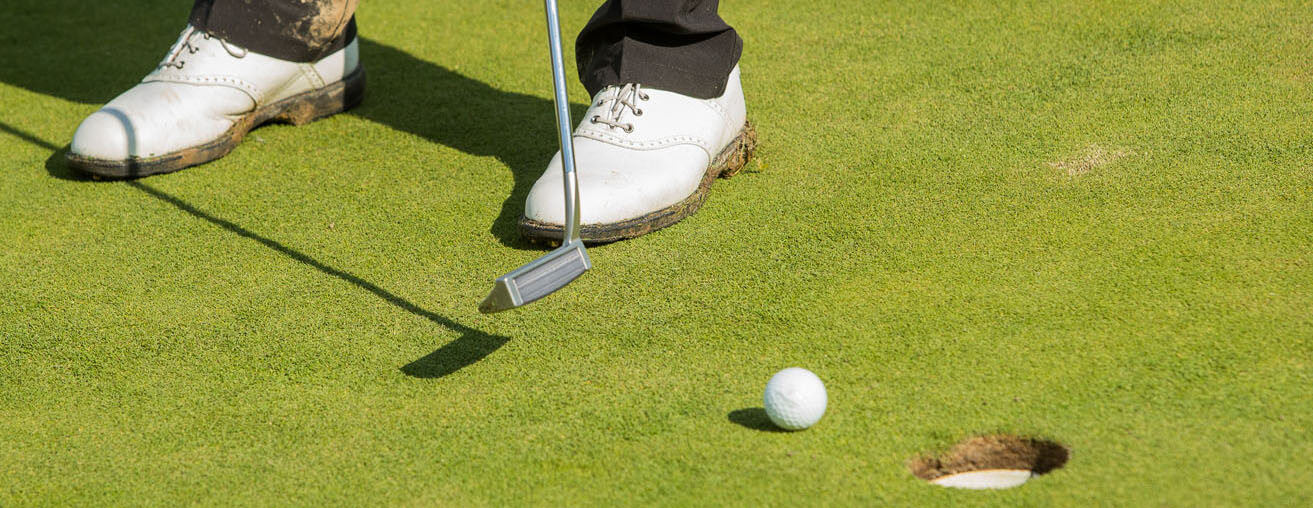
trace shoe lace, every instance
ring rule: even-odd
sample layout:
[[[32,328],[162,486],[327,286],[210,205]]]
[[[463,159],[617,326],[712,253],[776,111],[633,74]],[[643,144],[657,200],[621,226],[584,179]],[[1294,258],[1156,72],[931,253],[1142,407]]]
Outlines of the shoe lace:
[[[607,99],[599,100],[598,107],[610,102],[610,107],[604,111],[604,115],[593,115],[589,121],[594,124],[603,124],[613,129],[618,128],[623,129],[627,134],[634,130],[633,122],[625,123],[620,122],[622,116],[626,109],[632,112],[633,116],[643,116],[643,110],[637,105],[636,101],[647,101],[650,97],[641,90],[641,84],[631,83],[618,88],[616,94]]]
[[[157,68],[172,68],[183,69],[186,63],[184,52],[188,55],[196,53],[201,49],[191,43],[198,34],[205,40],[215,39],[212,35],[189,26],[185,29],[177,42],[171,47],[168,56]],[[221,45],[229,55],[239,59],[245,57],[249,51],[232,45],[222,39],[218,39]]]

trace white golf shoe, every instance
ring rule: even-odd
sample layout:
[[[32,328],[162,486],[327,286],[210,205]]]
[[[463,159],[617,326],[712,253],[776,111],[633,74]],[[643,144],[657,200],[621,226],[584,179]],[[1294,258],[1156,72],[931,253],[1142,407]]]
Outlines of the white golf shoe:
[[[756,145],[755,131],[747,120],[739,70],[736,65],[721,97],[705,100],[633,84],[608,87],[598,93],[573,135],[579,191],[582,239],[594,244],[636,237],[669,226],[696,212],[706,199],[713,180],[734,175],[745,165]],[[531,240],[560,241],[563,235],[564,213],[561,155],[559,151],[529,193],[520,227],[522,234]]]
[[[173,171],[221,158],[234,148],[251,128],[270,121],[283,121],[299,125],[349,109],[362,101],[365,79],[358,55],[358,43],[354,39],[344,48],[314,63],[289,62],[254,53],[188,26],[160,65],[141,82],[86,118],[74,134],[67,157],[72,168],[104,177],[134,177]]]

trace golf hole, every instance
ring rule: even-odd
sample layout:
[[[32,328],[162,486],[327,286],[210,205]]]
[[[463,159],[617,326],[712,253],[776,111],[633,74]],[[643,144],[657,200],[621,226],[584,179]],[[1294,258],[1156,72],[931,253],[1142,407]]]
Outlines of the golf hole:
[[[1068,461],[1069,451],[1064,445],[1051,441],[1006,435],[975,436],[959,443],[942,455],[921,457],[909,461],[908,466],[914,475],[933,484],[948,488],[971,489],[1005,489],[1020,486],[1036,476],[1042,475],[1062,467]]]

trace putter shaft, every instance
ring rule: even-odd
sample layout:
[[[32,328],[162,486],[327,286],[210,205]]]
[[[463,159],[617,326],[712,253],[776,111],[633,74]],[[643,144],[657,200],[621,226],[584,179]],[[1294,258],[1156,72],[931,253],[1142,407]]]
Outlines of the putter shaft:
[[[493,289],[478,307],[481,313],[492,313],[519,307],[548,295],[566,285],[592,267],[579,231],[580,214],[578,189],[563,55],[556,0],[545,0],[558,134],[562,160],[565,224],[561,246],[545,255],[496,279]]]
[[[544,0],[548,29],[549,47],[553,78],[554,102],[556,110],[557,128],[562,159],[565,200],[565,229],[562,241],[563,245],[580,239],[579,226],[580,219],[578,187],[570,114],[558,12],[556,0]]]

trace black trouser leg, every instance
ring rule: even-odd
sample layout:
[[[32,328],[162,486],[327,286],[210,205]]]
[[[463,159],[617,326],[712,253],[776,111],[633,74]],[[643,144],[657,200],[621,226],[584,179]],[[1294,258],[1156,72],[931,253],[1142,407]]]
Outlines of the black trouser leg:
[[[590,94],[595,94],[606,86],[627,83],[634,83],[705,99],[723,95],[727,79],[742,53],[742,39],[718,14],[718,0],[608,0],[598,10],[581,32],[576,42],[576,58],[580,77]]]
[[[606,86],[632,82],[701,98],[717,97],[723,93],[726,79],[741,55],[742,39],[717,13],[718,0],[606,0],[578,36],[576,47],[579,75],[591,95]],[[192,25],[252,51],[281,59],[299,62],[311,62],[340,49],[355,36],[354,11],[359,0],[195,0],[191,16]]]
[[[196,0],[190,17],[191,25],[232,43],[260,54],[296,62],[312,62],[343,48],[355,35],[354,12],[359,0]]]

